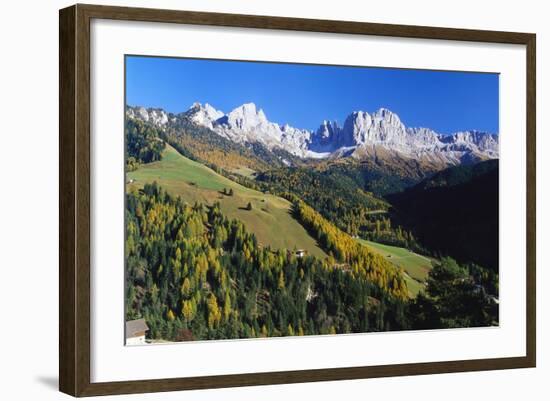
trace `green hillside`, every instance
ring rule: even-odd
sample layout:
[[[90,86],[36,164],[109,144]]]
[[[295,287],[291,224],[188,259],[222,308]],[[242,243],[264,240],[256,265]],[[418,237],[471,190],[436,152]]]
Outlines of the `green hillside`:
[[[432,263],[430,258],[412,252],[404,248],[382,244],[361,239],[356,240],[371,250],[381,255],[394,264],[403,268],[406,273],[405,278],[407,282],[407,286],[411,294],[415,296],[424,288],[424,284],[432,267]]]
[[[127,174],[128,189],[139,188],[148,183],[156,182],[172,194],[179,195],[186,201],[190,203],[198,202],[212,204],[216,201],[220,203],[222,212],[230,218],[235,218],[243,222],[249,230],[255,234],[260,244],[274,248],[299,249],[304,249],[312,255],[324,258],[326,254],[318,247],[315,240],[309,236],[305,229],[290,215],[291,203],[277,196],[266,194],[247,188],[220,175],[211,169],[180,154],[172,147],[167,145],[163,153],[161,161],[140,165],[138,169]],[[233,190],[233,195],[229,196],[224,194],[224,189]],[[246,210],[248,203],[252,205],[252,210]]]

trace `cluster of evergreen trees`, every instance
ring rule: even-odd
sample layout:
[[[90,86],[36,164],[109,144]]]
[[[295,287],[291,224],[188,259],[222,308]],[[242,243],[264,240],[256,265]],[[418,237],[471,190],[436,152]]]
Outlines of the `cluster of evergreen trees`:
[[[430,272],[425,293],[420,293],[416,299],[411,302],[409,312],[411,327],[417,329],[484,327],[498,324],[499,313],[498,304],[495,297],[490,294],[498,294],[498,275],[488,274],[487,270],[475,265],[470,265],[466,267],[458,265],[454,259],[446,257],[440,260]]]
[[[292,252],[260,247],[253,234],[248,233],[241,222],[223,217],[218,204],[208,207],[200,204],[188,205],[179,198],[174,198],[155,184],[147,184],[142,191],[128,193],[126,203],[127,233],[126,246],[127,268],[126,309],[127,319],[145,318],[150,328],[150,338],[173,340],[239,338],[394,330],[406,328],[404,299],[391,294],[369,279],[369,274],[355,274],[339,267],[328,259],[324,261],[310,256],[298,257]],[[371,262],[373,271],[380,271]]]
[[[360,236],[364,239],[388,245],[397,246],[422,254],[428,254],[427,250],[421,245],[412,231],[404,229],[404,228],[398,224],[396,228],[392,225],[392,221],[389,214],[385,213],[371,213],[369,221],[365,223],[364,228]]]
[[[126,119],[125,127],[126,135],[126,171],[132,171],[137,169],[140,163],[147,163],[160,160],[163,151],[165,147],[165,143],[160,137],[158,130],[154,127],[139,120],[131,119]]]

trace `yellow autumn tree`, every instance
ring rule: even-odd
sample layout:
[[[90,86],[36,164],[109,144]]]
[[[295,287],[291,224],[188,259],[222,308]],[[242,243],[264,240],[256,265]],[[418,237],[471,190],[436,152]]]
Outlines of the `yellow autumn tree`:
[[[281,290],[285,288],[285,281],[283,271],[280,271],[278,281],[278,289],[280,289]]]
[[[192,321],[194,317],[195,313],[195,309],[194,305],[193,300],[186,300],[182,302],[182,313],[184,317],[187,321]]]
[[[261,332],[261,336],[263,337],[267,337],[268,335],[268,331],[266,325],[264,325],[266,324],[262,325]]]
[[[225,296],[225,300],[223,310],[224,320],[226,321],[228,320],[231,313],[231,299],[228,291]]]
[[[183,282],[182,284],[181,291],[182,295],[187,298],[191,295],[191,283],[188,277],[186,277]]]
[[[288,324],[287,330],[287,334],[290,336],[294,336],[294,332],[293,328],[291,324]]]
[[[222,315],[216,298],[214,294],[211,294],[208,299],[207,303],[208,309],[208,326],[212,329],[216,327],[219,323],[221,319]]]

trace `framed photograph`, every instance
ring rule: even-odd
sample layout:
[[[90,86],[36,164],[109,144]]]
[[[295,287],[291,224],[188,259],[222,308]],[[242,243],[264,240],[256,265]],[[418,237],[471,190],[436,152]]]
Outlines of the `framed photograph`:
[[[74,396],[86,396],[534,367],[536,362],[535,261],[535,34],[85,5],[76,5],[60,11],[60,390]]]

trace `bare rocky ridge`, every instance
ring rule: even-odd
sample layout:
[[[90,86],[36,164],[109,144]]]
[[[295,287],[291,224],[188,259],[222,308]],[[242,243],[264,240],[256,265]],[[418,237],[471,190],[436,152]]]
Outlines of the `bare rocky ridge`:
[[[384,107],[373,113],[354,111],[345,120],[342,127],[333,121],[323,121],[316,131],[295,128],[287,124],[282,125],[269,121],[263,110],[257,108],[254,103],[244,104],[226,114],[207,104],[194,103],[187,111],[176,115],[169,114],[160,109],[146,109],[142,107],[127,107],[127,115],[159,126],[168,126],[179,119],[187,119],[197,125],[209,128],[219,135],[237,143],[259,143],[271,150],[279,148],[301,158],[328,158],[351,157],[362,160],[366,158],[380,158],[386,161],[397,158],[411,159],[438,168],[450,165],[475,162],[499,157],[499,135],[476,131],[467,131],[446,135],[438,133],[428,128],[416,128],[406,127],[397,115]]]

